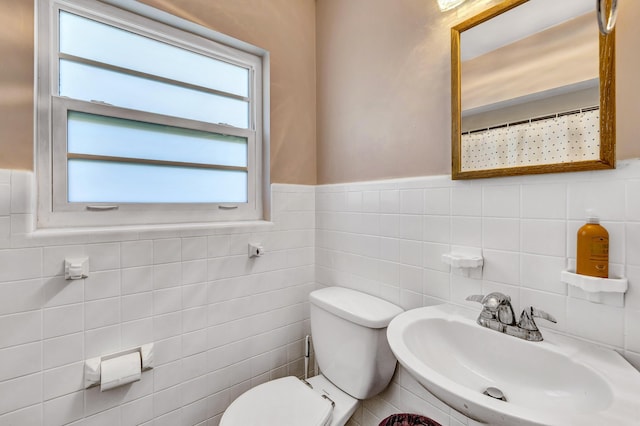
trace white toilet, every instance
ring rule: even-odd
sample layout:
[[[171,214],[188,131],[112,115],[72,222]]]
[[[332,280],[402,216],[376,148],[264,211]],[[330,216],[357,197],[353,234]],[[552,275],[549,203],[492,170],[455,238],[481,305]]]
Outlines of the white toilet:
[[[228,408],[221,419],[220,426],[343,426],[355,411],[359,401],[372,397],[387,387],[395,370],[396,360],[389,347],[386,336],[386,327],[392,319],[403,311],[400,307],[376,297],[345,288],[329,287],[310,293],[310,320],[316,358],[322,374],[308,379],[308,384],[292,376],[281,378],[256,386],[238,397]]]

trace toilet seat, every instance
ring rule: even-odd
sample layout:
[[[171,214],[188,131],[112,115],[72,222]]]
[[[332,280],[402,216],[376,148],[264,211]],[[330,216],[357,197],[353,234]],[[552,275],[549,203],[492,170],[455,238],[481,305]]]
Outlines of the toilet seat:
[[[312,390],[308,385],[293,376],[289,376],[262,384],[251,389],[240,396],[226,409],[219,426],[268,426],[291,425],[325,426],[330,423],[333,411],[331,402]]]

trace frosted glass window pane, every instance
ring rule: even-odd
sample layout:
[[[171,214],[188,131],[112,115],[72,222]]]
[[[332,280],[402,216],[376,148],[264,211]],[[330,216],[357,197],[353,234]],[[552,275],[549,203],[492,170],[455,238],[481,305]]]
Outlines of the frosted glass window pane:
[[[181,87],[74,62],[60,60],[60,95],[87,101],[96,100],[121,107],[213,123],[223,123],[240,128],[249,128],[249,103],[244,101]]]
[[[125,68],[193,84],[242,96],[248,97],[249,77],[248,69],[215,59],[95,21],[66,12],[60,11],[60,52],[77,56]]]
[[[148,123],[84,113],[69,111],[68,116],[67,150],[72,153],[132,158],[245,167],[247,166],[247,138],[240,137]]]
[[[242,203],[247,202],[247,172],[149,165],[72,159],[68,163],[68,202],[149,203],[215,203],[219,202]]]

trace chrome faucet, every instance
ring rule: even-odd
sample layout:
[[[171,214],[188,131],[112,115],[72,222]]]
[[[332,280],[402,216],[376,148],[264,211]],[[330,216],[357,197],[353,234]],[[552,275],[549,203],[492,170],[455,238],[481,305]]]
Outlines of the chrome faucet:
[[[467,297],[466,300],[479,302],[484,306],[476,322],[481,326],[529,341],[542,341],[543,337],[534,320],[534,317],[542,318],[555,323],[557,322],[553,316],[541,310],[532,307],[528,307],[523,310],[517,323],[516,322],[510,296],[497,292],[493,292],[486,295],[472,295]]]

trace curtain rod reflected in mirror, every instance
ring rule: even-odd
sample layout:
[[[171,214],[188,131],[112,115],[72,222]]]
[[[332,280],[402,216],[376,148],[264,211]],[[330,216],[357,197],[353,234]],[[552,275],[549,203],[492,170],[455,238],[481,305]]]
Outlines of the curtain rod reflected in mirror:
[[[452,48],[452,179],[467,179],[530,174],[615,168],[615,84],[614,31],[605,36],[599,32],[593,0],[507,0],[451,28]],[[610,9],[613,0],[603,0],[605,10]]]

